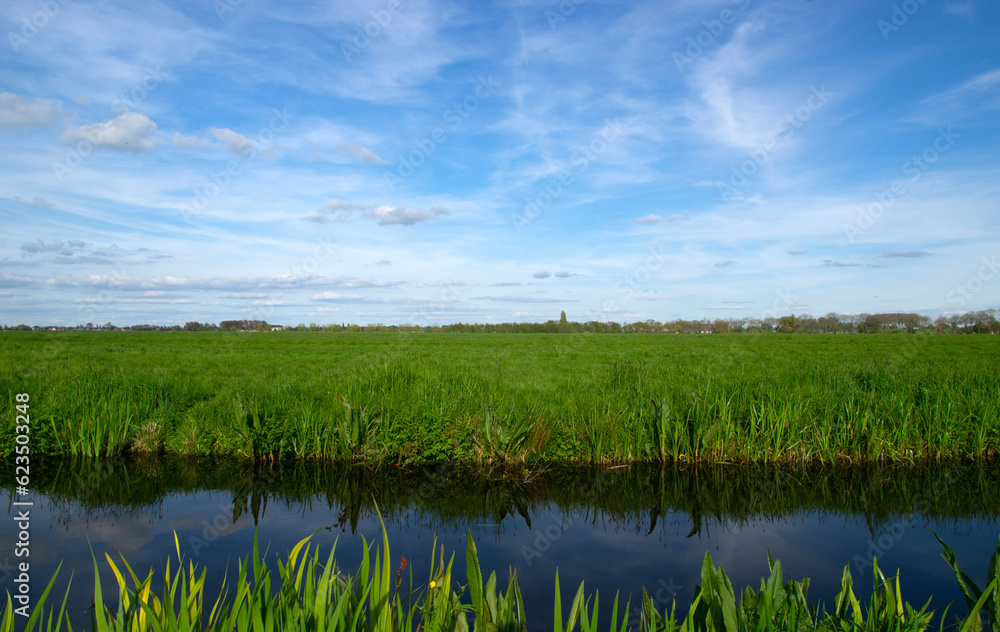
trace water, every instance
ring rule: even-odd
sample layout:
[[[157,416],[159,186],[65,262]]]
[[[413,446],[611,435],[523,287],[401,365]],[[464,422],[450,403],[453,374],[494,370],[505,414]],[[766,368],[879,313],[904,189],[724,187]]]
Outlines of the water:
[[[900,568],[903,597],[918,608],[933,594],[932,609],[965,612],[965,603],[930,528],[935,530],[956,552],[961,567],[984,587],[986,564],[997,543],[1000,471],[995,467],[961,465],[851,469],[702,467],[697,469],[621,468],[607,471],[566,469],[532,472],[485,473],[446,467],[422,470],[283,463],[255,467],[242,461],[148,458],[133,462],[54,459],[32,464],[30,552],[32,598],[36,601],[60,561],[63,566],[55,592],[60,600],[70,573],[75,574],[69,605],[75,627],[87,627],[93,590],[92,550],[100,563],[103,591],[114,593],[115,581],[103,556],[124,557],[141,578],[151,569],[159,578],[168,557],[176,559],[174,533],[184,556],[208,568],[207,594],[213,602],[226,569],[234,577],[236,560],[251,554],[255,530],[272,560],[309,534],[325,553],[336,541],[338,566],[353,572],[361,560],[362,539],[381,542],[376,502],[387,524],[394,568],[406,557],[416,585],[426,583],[433,539],[455,556],[456,577],[464,584],[466,531],[475,539],[484,575],[495,570],[502,586],[515,568],[531,630],[551,629],[555,573],[558,568],[565,603],[583,580],[588,594],[600,590],[604,617],[616,592],[632,600],[631,618],[636,629],[642,586],[663,609],[675,598],[684,607],[692,600],[706,551],[724,568],[737,590],[768,575],[767,552],[782,563],[786,579],[812,577],[809,598],[832,606],[844,565],[850,565],[859,597],[870,595],[872,555],[887,575]],[[1,589],[16,592],[14,544],[18,536],[13,480],[0,480],[9,515],[0,528]]]

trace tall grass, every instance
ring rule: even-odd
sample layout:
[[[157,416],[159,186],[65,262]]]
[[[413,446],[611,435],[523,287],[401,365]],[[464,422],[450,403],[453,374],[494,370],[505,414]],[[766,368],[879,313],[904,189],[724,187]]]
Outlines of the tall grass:
[[[415,584],[410,572],[404,581],[405,559],[395,570],[384,525],[381,546],[373,549],[364,540],[362,562],[354,574],[345,573],[335,562],[336,544],[325,556],[305,538],[294,546],[284,560],[278,558],[276,575],[264,561],[255,536],[252,554],[241,560],[235,582],[224,581],[217,598],[205,594],[206,570],[184,559],[175,533],[176,567],[168,560],[154,589],[154,571],[140,577],[123,557],[119,563],[105,555],[117,583],[113,606],[106,603],[95,557],[91,630],[99,632],[124,631],[128,632],[202,630],[235,632],[306,631],[399,632],[421,630],[428,632],[526,632],[526,616],[516,574],[511,571],[504,590],[494,571],[484,582],[474,541],[467,537],[465,585],[457,584],[453,574],[454,554],[445,563],[444,550],[433,545],[428,578]],[[850,567],[845,567],[832,611],[808,600],[809,579],[784,581],[781,564],[768,556],[769,576],[761,580],[758,591],[749,586],[738,592],[721,566],[716,566],[706,552],[694,598],[685,611],[674,603],[661,612],[643,588],[639,632],[711,631],[746,632],[817,630],[833,632],[891,630],[903,632],[926,630],[933,617],[929,601],[917,610],[903,600],[899,574],[887,579],[874,559],[872,571],[873,593],[864,607],[855,595]],[[997,628],[999,542],[989,564],[989,583],[982,591],[957,566],[950,548],[942,541],[946,561],[951,565],[968,600],[968,612],[951,624],[961,632]],[[601,609],[599,592],[588,597],[581,583],[564,614],[558,572],[555,579],[553,630],[560,632],[596,632]],[[45,606],[56,576],[52,578],[24,624],[24,631],[71,629],[64,601],[58,610]],[[629,632],[627,616],[619,620],[620,601],[617,593],[611,604],[610,632]],[[0,632],[13,632],[17,615],[9,592],[0,625]],[[940,630],[948,623],[943,615]]]
[[[509,463],[744,462],[853,463],[875,461],[915,462],[958,458],[995,459],[1000,451],[1000,336],[703,336],[378,334],[284,333],[2,332],[0,343],[0,393],[32,395],[33,451],[64,454],[105,455],[130,451],[163,451],[184,455],[231,454],[258,460],[308,458],[405,464],[453,460],[501,466]],[[8,405],[0,416],[0,455],[13,452],[14,406]],[[57,340],[60,354],[51,358],[37,351]]]

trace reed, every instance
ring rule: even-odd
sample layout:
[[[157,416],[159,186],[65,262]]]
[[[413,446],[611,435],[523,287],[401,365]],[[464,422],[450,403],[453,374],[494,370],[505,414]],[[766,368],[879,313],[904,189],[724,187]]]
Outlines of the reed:
[[[91,631],[170,632],[185,630],[206,630],[234,632],[305,631],[394,632],[526,632],[526,618],[516,573],[510,571],[505,590],[494,572],[484,581],[474,540],[467,535],[465,585],[457,584],[453,573],[454,553],[445,563],[444,550],[433,543],[428,580],[415,585],[411,572],[404,581],[405,558],[394,572],[387,533],[383,524],[381,547],[372,547],[364,540],[362,562],[354,574],[345,573],[336,563],[336,543],[325,556],[306,538],[296,544],[284,559],[276,558],[276,575],[265,562],[255,537],[252,553],[241,561],[235,581],[223,585],[214,601],[204,590],[207,571],[184,559],[175,533],[176,567],[168,559],[155,592],[153,571],[140,577],[122,556],[120,563],[105,555],[117,583],[113,606],[106,603],[95,556]],[[864,607],[856,596],[849,567],[845,567],[832,611],[808,600],[809,579],[784,581],[781,564],[768,556],[769,576],[761,580],[757,591],[748,586],[738,593],[721,567],[706,553],[694,598],[684,612],[675,603],[661,612],[643,588],[641,616],[637,632],[755,632],[796,630],[834,632],[890,630],[905,632],[927,630],[933,618],[929,600],[918,611],[903,600],[899,575],[887,578],[874,560],[872,571],[873,593]],[[953,626],[962,632],[986,628],[997,629],[999,539],[989,566],[989,584],[981,591],[957,566],[950,548],[941,541],[946,558],[968,600],[968,612],[954,621]],[[596,632],[601,611],[599,592],[588,596],[581,582],[564,614],[558,572],[555,578],[553,629],[559,632]],[[57,575],[58,569],[24,624],[24,631],[72,629],[66,610],[66,596],[58,610],[46,603]],[[610,632],[630,632],[627,616],[619,620],[619,598],[617,593],[611,605]],[[14,632],[16,613],[10,593],[0,623],[0,632]],[[941,619],[940,630],[946,629],[946,613]]]

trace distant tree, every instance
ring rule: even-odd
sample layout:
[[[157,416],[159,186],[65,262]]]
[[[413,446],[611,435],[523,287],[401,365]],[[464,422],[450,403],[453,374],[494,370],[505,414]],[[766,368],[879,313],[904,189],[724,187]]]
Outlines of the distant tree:
[[[942,315],[935,319],[934,324],[935,329],[938,334],[943,334],[948,327],[948,322],[946,318]]]
[[[794,314],[790,314],[792,315],[780,318],[778,322],[778,331],[781,333],[795,333],[797,330],[797,320]]]

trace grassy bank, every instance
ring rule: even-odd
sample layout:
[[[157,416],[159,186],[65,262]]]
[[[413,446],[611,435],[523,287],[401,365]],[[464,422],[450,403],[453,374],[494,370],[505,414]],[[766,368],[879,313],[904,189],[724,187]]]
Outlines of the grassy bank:
[[[381,548],[371,552],[366,542],[358,572],[348,575],[337,566],[334,546],[326,556],[310,546],[308,537],[296,545],[284,560],[278,559],[276,577],[264,562],[255,540],[252,554],[241,562],[237,580],[224,584],[217,598],[204,593],[206,571],[183,559],[176,537],[177,563],[174,572],[168,559],[161,578],[137,575],[125,560],[106,559],[117,579],[117,603],[107,607],[95,558],[92,631],[167,632],[197,629],[244,632],[333,630],[375,632],[427,631],[526,632],[526,619],[516,574],[511,574],[505,588],[494,573],[484,579],[471,535],[466,548],[466,583],[460,586],[453,572],[454,554],[446,563],[444,550],[433,546],[429,576],[415,583],[404,558],[396,569],[383,526]],[[899,574],[887,579],[874,562],[872,570],[873,593],[863,606],[855,594],[849,566],[843,570],[840,589],[831,607],[809,602],[809,579],[784,581],[780,562],[768,559],[770,574],[755,591],[751,585],[739,592],[706,552],[692,603],[681,606],[654,601],[643,588],[640,621],[629,621],[630,604],[606,598],[602,607],[598,593],[588,596],[582,583],[564,607],[556,572],[552,630],[560,632],[593,632],[601,620],[614,632],[730,631],[811,630],[835,631],[864,630],[922,631],[928,628],[934,616],[929,601],[918,609],[903,600]],[[1000,630],[1000,540],[987,568],[988,585],[982,590],[956,565],[954,554],[942,540],[945,560],[952,567],[966,600],[966,606],[941,615],[939,629]],[[18,616],[25,632],[71,628],[63,600],[62,608],[46,607],[55,576],[31,608],[19,609],[9,592],[0,627],[0,632],[13,632]]]
[[[194,455],[229,454],[257,458],[325,458],[374,462],[415,463],[454,460],[489,464],[551,462],[812,462],[903,461],[950,458],[996,458],[1000,447],[1000,339],[992,336],[860,335],[524,335],[268,333],[6,332],[0,335],[0,391],[9,399],[1,415],[0,454],[14,451],[15,393],[30,394],[32,452],[102,456],[130,450]]]

